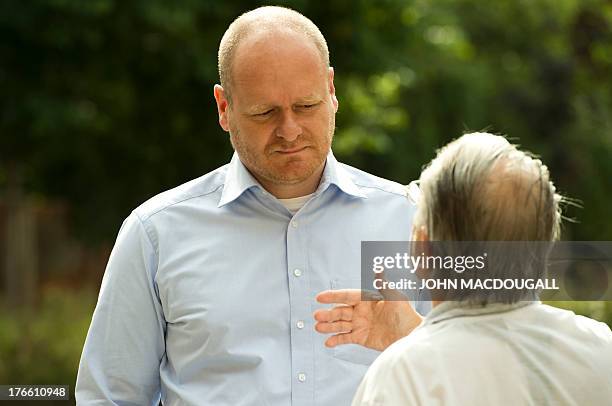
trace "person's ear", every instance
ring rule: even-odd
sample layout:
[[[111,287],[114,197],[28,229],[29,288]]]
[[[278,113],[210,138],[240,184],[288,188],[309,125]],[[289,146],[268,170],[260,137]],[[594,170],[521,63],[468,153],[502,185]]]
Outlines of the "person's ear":
[[[230,108],[228,99],[225,91],[221,85],[215,83],[214,88],[214,97],[216,101],[218,111],[219,123],[221,127],[224,131],[229,132],[229,125],[228,112]]]
[[[425,243],[429,241],[429,238],[427,230],[425,226],[423,225],[415,225],[413,229],[412,236],[412,241],[416,241],[423,242]]]
[[[334,80],[334,71],[333,67],[329,67],[328,75],[329,91],[334,109],[334,112],[337,112],[338,108],[338,102],[335,91]]]
[[[426,258],[431,255],[431,248],[429,242],[429,238],[427,230],[424,225],[415,225],[413,228],[411,240],[411,255],[414,257],[422,256]],[[416,274],[420,279],[424,279],[428,278],[428,270],[423,268],[424,267],[420,267],[416,270]]]

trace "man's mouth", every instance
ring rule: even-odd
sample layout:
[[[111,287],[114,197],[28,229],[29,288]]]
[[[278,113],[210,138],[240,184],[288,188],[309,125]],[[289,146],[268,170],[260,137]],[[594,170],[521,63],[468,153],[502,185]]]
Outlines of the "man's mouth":
[[[276,152],[284,155],[288,155],[297,153],[302,151],[306,149],[308,147],[306,146],[302,146],[297,148],[285,149],[277,150]]]

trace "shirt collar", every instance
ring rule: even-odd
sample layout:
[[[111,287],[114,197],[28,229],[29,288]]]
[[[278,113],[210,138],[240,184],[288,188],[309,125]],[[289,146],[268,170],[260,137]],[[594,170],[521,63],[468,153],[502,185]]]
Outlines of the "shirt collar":
[[[449,301],[438,304],[431,310],[425,319],[424,324],[434,324],[451,319],[462,317],[471,317],[494,314],[504,313],[530,305],[542,303],[539,301],[520,301],[512,304],[502,303],[492,303],[484,305],[472,304],[453,301]]]
[[[367,197],[354,182],[347,171],[335,158],[331,150],[328,154],[325,168],[322,177],[319,189],[324,190],[328,185],[333,184],[337,186],[341,191],[349,195],[360,198],[367,198]]]
[[[234,152],[226,173],[223,189],[218,205],[219,208],[235,200],[243,194],[247,190],[253,187],[261,187],[255,178],[251,174],[240,160],[237,153]]]
[[[259,187],[263,189],[259,183],[247,169],[240,160],[237,153],[235,151],[226,171],[225,181],[218,207],[223,206],[237,199],[247,190],[253,187]],[[330,184],[336,185],[340,190],[349,195],[361,198],[367,198],[359,188],[353,181],[347,172],[335,158],[331,150],[327,156],[325,166],[317,193],[324,191]]]

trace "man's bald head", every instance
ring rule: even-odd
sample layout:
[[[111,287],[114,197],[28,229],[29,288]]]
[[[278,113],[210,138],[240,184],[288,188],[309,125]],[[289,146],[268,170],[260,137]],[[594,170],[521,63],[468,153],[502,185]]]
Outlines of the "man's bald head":
[[[218,66],[221,85],[225,91],[226,97],[230,100],[232,84],[233,64],[237,50],[246,38],[253,34],[268,34],[272,41],[275,35],[285,32],[297,34],[312,42],[316,47],[321,57],[322,68],[329,68],[329,52],[325,39],[316,25],[306,17],[293,10],[275,6],[265,6],[245,13],[232,22],[222,38],[218,54]]]
[[[486,133],[472,133],[463,136],[447,145],[438,152],[437,156],[423,172],[420,179],[422,195],[417,221],[427,229],[430,240],[447,241],[549,241],[558,238],[561,215],[559,205],[561,199],[550,179],[547,167],[527,153],[519,150],[502,137]]]

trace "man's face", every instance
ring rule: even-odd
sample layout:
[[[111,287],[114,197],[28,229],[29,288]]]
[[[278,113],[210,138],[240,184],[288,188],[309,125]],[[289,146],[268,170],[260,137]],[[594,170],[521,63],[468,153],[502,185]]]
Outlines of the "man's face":
[[[220,105],[220,123],[224,129],[229,131],[232,144],[244,164],[263,185],[294,185],[318,179],[329,151],[334,130],[337,107],[333,84],[333,70],[326,67],[316,47],[310,40],[292,33],[272,34],[261,33],[252,35],[243,41],[237,50],[233,64],[232,76],[231,101],[223,113]]]

